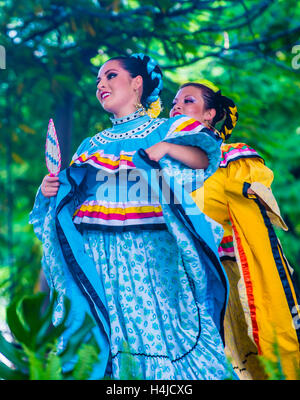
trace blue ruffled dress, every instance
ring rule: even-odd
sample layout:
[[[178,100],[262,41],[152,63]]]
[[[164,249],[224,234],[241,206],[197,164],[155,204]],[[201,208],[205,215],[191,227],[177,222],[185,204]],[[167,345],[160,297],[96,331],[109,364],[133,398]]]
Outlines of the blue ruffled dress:
[[[222,235],[222,228],[202,214],[187,194],[197,187],[218,168],[220,157],[220,142],[212,132],[196,121],[184,116],[167,119],[154,119],[136,112],[124,118],[112,119],[113,127],[85,140],[74,155],[70,167],[60,173],[61,186],[56,198],[45,199],[39,190],[30,219],[37,235],[43,243],[43,266],[49,286],[60,293],[53,319],[56,325],[63,316],[62,300],[65,295],[71,299],[71,312],[67,331],[62,335],[60,347],[64,348],[69,338],[78,327],[87,313],[95,319],[94,333],[101,349],[99,363],[95,365],[92,379],[99,379],[108,375],[116,379],[123,379],[130,375],[142,379],[226,379],[235,377],[224,353],[223,334],[223,320],[228,294],[228,282],[217,252],[217,241]],[[205,171],[193,170],[168,157],[164,157],[159,164],[151,161],[143,150],[163,140],[178,144],[198,146],[208,154],[209,166]]]

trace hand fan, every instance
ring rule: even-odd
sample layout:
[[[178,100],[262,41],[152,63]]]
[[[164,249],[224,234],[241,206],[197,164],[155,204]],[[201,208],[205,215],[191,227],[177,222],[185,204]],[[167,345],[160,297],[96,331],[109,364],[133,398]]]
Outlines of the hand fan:
[[[55,128],[54,123],[52,119],[49,120],[46,142],[45,150],[46,164],[47,168],[50,174],[50,176],[57,176],[60,171],[61,165],[61,154],[59,144],[57,137]]]

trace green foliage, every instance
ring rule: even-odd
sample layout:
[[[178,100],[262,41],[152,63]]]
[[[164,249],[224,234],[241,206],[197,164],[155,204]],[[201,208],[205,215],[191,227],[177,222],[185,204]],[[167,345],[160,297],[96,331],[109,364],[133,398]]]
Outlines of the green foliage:
[[[141,2],[135,0],[99,1],[44,0],[38,3],[32,0],[19,1],[0,2],[0,44],[6,48],[6,70],[0,70],[0,128],[1,132],[0,155],[0,293],[10,299],[32,293],[38,280],[41,254],[40,246],[28,222],[28,215],[32,207],[36,191],[47,171],[44,160],[44,147],[48,119],[53,116],[61,141],[66,135],[65,126],[72,126],[72,133],[63,156],[67,161],[83,139],[110,125],[108,115],[102,111],[95,97],[95,85],[97,70],[109,57],[136,52],[148,53],[159,61],[164,73],[163,118],[168,116],[170,105],[180,83],[203,78],[210,79],[222,88],[222,92],[236,100],[240,118],[231,140],[246,142],[260,152],[274,173],[273,190],[290,231],[279,234],[286,255],[298,274],[300,262],[300,223],[299,194],[300,136],[299,132],[300,86],[299,71],[292,68],[293,46],[298,43],[300,10],[298,0],[191,1],[149,0]],[[70,113],[68,124],[62,124]]]
[[[273,351],[274,359],[270,359],[263,356],[259,356],[259,359],[264,368],[269,380],[286,380],[286,377],[283,372],[281,358],[280,356],[278,343],[275,341],[273,344]],[[295,367],[296,374],[300,379],[300,370]]]
[[[75,366],[74,368],[73,375],[74,379],[81,380],[83,380],[88,379],[92,372],[93,367],[96,362],[97,362],[98,358],[98,353],[96,349],[96,346],[92,346],[87,344],[83,344],[81,348],[79,349],[78,354],[78,361]]]
[[[92,373],[93,366],[98,359],[100,350],[94,338],[90,333],[94,323],[89,316],[86,315],[84,322],[72,336],[66,348],[61,352],[57,352],[57,341],[66,328],[65,323],[69,313],[69,301],[66,299],[64,304],[65,310],[64,318],[59,325],[53,326],[51,322],[56,296],[55,294],[45,311],[45,305],[46,295],[43,293],[39,293],[33,296],[27,296],[17,300],[7,308],[7,323],[13,336],[13,341],[9,342],[0,334],[0,352],[9,362],[9,366],[0,361],[0,379],[13,380],[57,380],[70,379],[81,380],[88,379]],[[77,359],[73,369],[67,372],[62,372],[62,365],[75,359]],[[90,339],[84,343],[84,341],[89,333]]]
[[[128,343],[124,342],[123,343],[122,347],[122,351],[120,354],[120,379],[123,380],[135,380],[142,379],[142,377],[138,372],[139,370],[139,366],[137,365],[138,361],[133,358],[130,353],[130,347]]]
[[[268,359],[261,357],[261,361],[264,367],[265,371],[268,376],[268,380],[285,380],[286,378],[282,371],[282,369],[281,364],[279,360],[275,361],[272,361]]]

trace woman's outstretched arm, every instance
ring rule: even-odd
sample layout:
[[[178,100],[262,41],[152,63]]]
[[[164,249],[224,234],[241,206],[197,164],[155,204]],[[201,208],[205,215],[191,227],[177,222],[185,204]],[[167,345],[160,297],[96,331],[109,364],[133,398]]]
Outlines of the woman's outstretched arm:
[[[161,158],[167,155],[184,164],[193,169],[206,169],[209,163],[208,158],[205,152],[198,147],[192,146],[181,145],[165,142],[160,142],[146,149],[146,152],[151,160],[159,162]]]

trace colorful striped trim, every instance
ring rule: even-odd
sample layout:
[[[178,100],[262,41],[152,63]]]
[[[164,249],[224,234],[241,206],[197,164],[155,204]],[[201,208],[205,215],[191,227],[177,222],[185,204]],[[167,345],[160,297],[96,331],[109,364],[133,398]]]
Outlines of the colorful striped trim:
[[[121,151],[119,156],[111,154],[105,154],[103,150],[97,152],[90,155],[86,152],[82,154],[73,160],[72,160],[71,164],[81,165],[85,163],[89,164],[96,168],[105,170],[109,172],[117,172],[121,169],[132,169],[136,167],[132,161],[132,158],[136,151],[130,152],[123,152]]]
[[[133,202],[123,203],[118,203],[99,201],[85,201],[75,212],[73,216],[73,220],[75,224],[82,224],[80,223],[95,225],[108,225],[116,227],[121,226],[125,226],[151,224],[165,224],[161,204],[153,204]]]
[[[220,168],[225,168],[231,161],[235,161],[242,158],[250,158],[257,157],[263,160],[261,156],[254,149],[243,143],[236,143],[234,144],[225,144],[221,146],[221,157]]]
[[[72,187],[68,194],[62,199],[56,209],[56,215],[55,220],[58,238],[65,261],[70,272],[79,289],[82,293],[89,305],[93,316],[100,331],[100,335],[107,339],[107,345],[109,345],[109,338],[107,334],[103,323],[101,317],[105,319],[107,325],[109,326],[109,317],[107,309],[95,289],[77,261],[72,249],[60,222],[60,218],[59,214],[63,207],[65,207],[72,199],[74,191],[74,182],[70,176],[70,169],[67,169],[67,178]],[[111,354],[109,354],[106,367],[105,368],[105,373],[111,373]]]
[[[294,317],[293,312],[294,307],[297,311],[298,315],[299,315],[298,305],[300,300],[297,285],[293,280],[289,270],[289,267],[284,256],[283,252],[271,222],[264,207],[258,199],[253,199],[256,203],[259,208],[265,223],[266,229],[267,227],[270,242],[274,259],[286,298],[289,309],[291,313],[291,322]],[[296,333],[299,345],[300,345],[300,334],[299,329],[296,329]],[[247,189],[249,184],[245,183],[244,194]]]
[[[191,131],[197,129],[197,132],[201,131],[201,130],[206,127],[198,121],[189,117],[182,117],[178,119],[172,124],[166,137],[170,136],[175,132],[187,131]]]
[[[221,259],[222,260],[226,259],[235,260],[235,254],[234,249],[233,238],[232,236],[228,236],[223,238],[218,249],[218,252]]]
[[[171,187],[170,188],[172,201],[170,202],[169,206],[172,213],[178,221],[182,222],[191,234],[198,254],[202,257],[207,266],[212,265],[219,277],[224,289],[224,300],[223,305],[220,311],[219,318],[214,314],[214,321],[222,339],[223,345],[225,346],[224,324],[224,320],[228,295],[228,281],[224,270],[219,258],[212,249],[202,238],[195,229],[195,226],[186,212],[183,206],[176,197]],[[154,168],[160,167],[156,161],[150,160],[145,150],[139,148],[138,152],[141,158],[149,165]],[[165,181],[163,175],[159,182],[160,190],[162,193],[164,185],[170,186]],[[187,271],[185,271],[191,286],[193,294],[195,293],[195,282],[189,278]],[[199,335],[201,332],[201,318],[199,321]]]
[[[252,326],[252,331],[253,339],[257,347],[258,354],[262,354],[259,338],[259,332],[256,313],[256,308],[251,277],[247,259],[242,244],[241,239],[239,235],[236,227],[230,213],[229,208],[228,210],[230,219],[236,242],[238,252],[245,285],[247,296],[250,313],[251,322]]]

